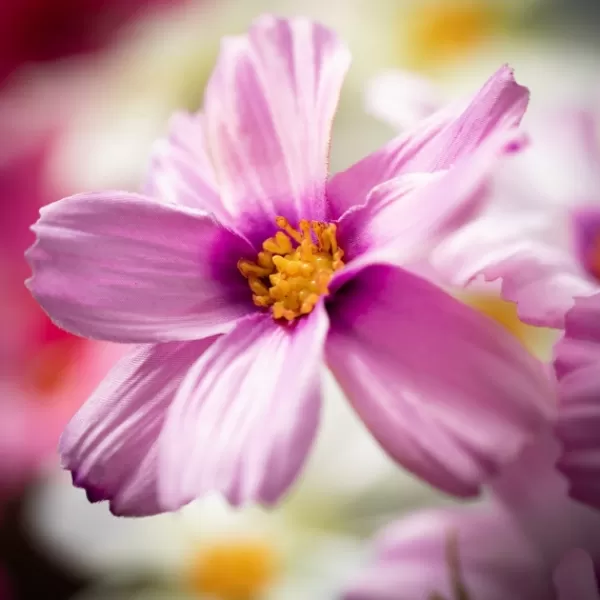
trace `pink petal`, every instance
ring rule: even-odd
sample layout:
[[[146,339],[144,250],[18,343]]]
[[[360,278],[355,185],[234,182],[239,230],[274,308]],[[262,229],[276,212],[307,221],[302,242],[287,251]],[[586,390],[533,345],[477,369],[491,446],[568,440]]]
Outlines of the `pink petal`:
[[[169,412],[161,440],[161,492],[166,506],[175,509],[208,492],[219,491],[235,506],[254,501],[272,505],[284,494],[296,478],[304,463],[317,429],[320,409],[319,367],[322,361],[321,353],[328,327],[328,321],[324,308],[320,305],[310,316],[297,322],[291,327],[274,322],[270,316],[262,315],[241,322],[229,333],[221,338],[194,366],[183,383]]]
[[[427,250],[443,237],[471,219],[486,201],[492,171],[499,156],[518,147],[523,141],[521,134],[515,129],[510,132],[491,137],[470,156],[463,157],[450,169],[433,173],[414,173],[401,176],[379,185],[372,190],[365,205],[359,208],[354,207],[343,215],[339,223],[339,238],[347,258],[352,258],[366,251],[379,247],[389,247],[403,264],[424,256]]]
[[[590,298],[579,299],[567,316],[564,338],[557,345],[555,351],[555,365],[559,378],[559,406],[556,432],[562,444],[563,453],[558,463],[559,468],[569,480],[571,496],[596,508],[600,508],[600,437],[598,433],[600,426],[600,294]]]
[[[564,315],[573,306],[574,298],[595,293],[600,287],[590,280],[572,254],[548,243],[544,239],[547,225],[544,215],[533,213],[503,215],[491,214],[475,221],[448,238],[433,254],[432,261],[437,272],[454,285],[466,285],[481,275],[488,281],[502,279],[502,297],[517,304],[520,318],[531,325],[561,328],[564,326]]]
[[[555,353],[554,364],[558,377],[561,378],[584,367],[591,366],[600,362],[600,293],[587,298],[580,298],[575,301],[575,306],[567,315],[565,327],[565,334],[555,347]]]
[[[207,152],[205,141],[205,126],[203,116],[184,113],[177,113],[170,119],[168,136],[155,144],[145,189],[146,194],[164,202],[195,208],[212,213],[223,222],[227,223],[230,217],[220,201],[217,182],[213,167]]]
[[[440,594],[446,600],[458,600],[463,597],[475,600],[549,600],[553,598],[548,577],[540,556],[510,520],[509,516],[496,508],[489,506],[420,512],[386,527],[375,539],[375,559],[356,578],[344,596],[345,600],[422,600],[434,597],[434,593]],[[458,556],[450,554],[448,546],[454,536],[456,545],[452,550]],[[457,577],[461,588],[459,593],[453,583]],[[452,562],[458,558],[458,570]]]
[[[556,462],[560,452],[560,444],[553,434],[550,426],[536,440],[521,453],[515,461],[505,467],[498,478],[493,481],[489,489],[494,499],[501,502],[512,515],[519,530],[533,540],[544,556],[547,563],[553,568],[563,556],[566,549],[574,547],[582,547],[596,556],[600,556],[600,513],[578,502],[573,501],[568,495],[566,478],[556,469]]]
[[[418,221],[422,215],[417,212],[424,195],[427,200],[429,190],[441,179],[440,174],[419,173],[400,176],[379,185],[372,190],[365,205],[348,209],[338,222],[338,237],[340,245],[344,250],[346,261],[351,260],[374,248],[392,246],[400,262],[411,260],[421,249],[423,223]],[[415,231],[414,226],[421,228]]]
[[[330,305],[331,330],[327,345],[328,362],[358,414],[389,455],[415,474],[442,490],[460,496],[476,495],[481,483],[489,478],[536,434],[553,411],[553,390],[542,366],[508,333],[499,326],[430,283],[404,270],[384,265],[358,266],[353,273],[350,265],[348,278],[335,293]]]
[[[572,211],[572,226],[575,250],[576,254],[583,269],[587,272],[591,279],[600,285],[600,207],[596,206],[584,206],[576,208]]]
[[[253,253],[248,244],[221,226],[210,216],[193,210],[155,202],[141,196],[119,192],[76,195],[43,208],[35,229],[37,241],[27,254],[34,273],[28,284],[35,298],[59,326],[77,335],[120,342],[145,342],[198,339],[224,331],[236,320],[254,311],[246,281],[237,273],[236,263],[239,258]]]
[[[558,600],[600,600],[600,593],[594,570],[594,565],[590,556],[584,551],[580,549],[574,549],[567,553],[557,568],[554,574],[554,581],[558,594]]]
[[[328,155],[331,123],[336,109],[340,88],[350,62],[350,52],[329,29],[303,18],[285,19],[264,16],[254,22],[248,36],[224,39],[216,68],[206,89],[205,106],[208,145],[214,161],[224,205],[232,214],[259,222],[272,221],[280,214],[295,222],[301,218],[318,219],[324,216],[324,190],[328,167]]]
[[[60,449],[63,466],[72,471],[74,484],[85,489],[91,501],[109,500],[111,511],[116,514],[141,516],[165,512],[158,498],[158,437],[165,419],[166,412],[189,368],[212,343],[215,337],[196,342],[176,342],[136,347],[115,366],[93,395],[70,422],[61,438]]]
[[[415,128],[393,140],[381,149],[368,156],[345,171],[334,176],[328,184],[327,193],[332,218],[337,218],[354,205],[363,204],[370,190],[379,184],[403,173],[420,172],[431,172],[451,167],[459,158],[473,152],[489,135],[518,125],[525,112],[528,102],[528,90],[515,82],[512,69],[505,65],[495,73],[475,96],[462,114],[457,114],[454,107],[445,108],[419,123]]]

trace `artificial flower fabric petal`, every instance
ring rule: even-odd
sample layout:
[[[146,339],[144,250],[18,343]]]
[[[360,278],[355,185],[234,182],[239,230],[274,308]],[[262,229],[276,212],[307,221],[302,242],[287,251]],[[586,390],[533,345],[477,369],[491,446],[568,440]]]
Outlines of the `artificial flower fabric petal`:
[[[60,445],[63,466],[72,470],[74,484],[85,489],[91,501],[109,500],[111,511],[118,515],[144,516],[164,512],[158,496],[158,438],[163,425],[167,409],[173,400],[179,386],[189,368],[213,342],[213,337],[201,341],[168,343],[138,346],[120,360],[88,401],[70,422],[61,438]]]
[[[600,437],[598,433],[600,426],[600,293],[592,297],[578,299],[566,318],[565,335],[555,348],[555,366],[559,379],[559,399],[556,432],[562,444],[562,455],[559,460],[558,467],[569,480],[571,496],[596,508],[600,508]]]
[[[330,131],[342,82],[350,63],[350,52],[329,29],[303,18],[287,20],[264,16],[255,21],[246,37],[227,38],[223,42],[219,60],[205,92],[205,112],[209,152],[214,161],[224,205],[233,214],[251,222],[272,223],[277,215],[283,215],[293,224],[302,219],[323,219],[325,215],[325,185],[327,177]]]
[[[600,600],[600,592],[594,570],[594,565],[590,556],[584,551],[580,549],[574,549],[567,553],[557,568],[554,574],[554,580],[558,594],[558,600]]]
[[[368,266],[336,290],[329,307],[331,329],[326,348],[328,363],[359,415],[387,452],[409,470],[444,491],[461,496],[476,495],[481,483],[495,474],[501,465],[514,457],[554,412],[553,390],[542,366],[508,333],[495,323],[466,306],[429,282],[401,269],[382,265]]]
[[[142,196],[120,192],[75,195],[43,208],[35,229],[37,241],[27,254],[34,274],[27,284],[34,296],[60,327],[84,337],[129,343],[198,339],[225,331],[238,319],[254,310],[247,301],[248,291],[236,268],[237,259],[250,251],[248,244],[216,222],[210,215],[180,206],[159,203]]]
[[[305,319],[288,326],[276,323],[268,315],[257,315],[239,323],[234,330],[222,337],[190,370],[169,410],[161,440],[161,491],[164,504],[170,509],[175,509],[208,492],[218,490],[235,506],[254,501],[272,505],[284,494],[295,479],[303,465],[317,430],[320,411],[320,368],[328,321],[324,308],[321,304]]]
[[[451,167],[460,157],[470,154],[491,134],[518,126],[527,108],[529,96],[528,90],[515,82],[512,70],[505,65],[495,73],[474,97],[462,114],[457,114],[454,108],[447,107],[442,109],[346,170],[335,175],[328,184],[327,196],[333,218],[337,218],[352,206],[363,203],[370,190],[378,184],[404,173],[419,172],[431,172]]]

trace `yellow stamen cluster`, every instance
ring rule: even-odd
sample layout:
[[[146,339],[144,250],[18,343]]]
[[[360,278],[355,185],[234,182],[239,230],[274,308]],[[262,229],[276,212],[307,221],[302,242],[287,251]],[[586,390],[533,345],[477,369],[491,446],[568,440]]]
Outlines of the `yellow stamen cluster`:
[[[291,320],[311,312],[321,296],[329,294],[328,285],[333,273],[343,267],[343,250],[338,246],[335,225],[317,221],[300,220],[298,229],[293,228],[284,217],[276,217],[276,224],[281,230],[264,242],[255,262],[243,259],[238,262],[238,268],[242,275],[247,278],[255,305],[266,308],[270,307],[274,318]]]

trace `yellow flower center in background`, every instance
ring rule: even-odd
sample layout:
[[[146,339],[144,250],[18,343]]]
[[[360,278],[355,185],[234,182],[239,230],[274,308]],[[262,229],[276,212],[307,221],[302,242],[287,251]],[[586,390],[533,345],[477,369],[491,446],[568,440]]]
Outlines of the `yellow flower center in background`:
[[[545,358],[551,348],[553,340],[552,330],[525,324],[519,319],[516,304],[504,300],[498,296],[487,293],[468,292],[458,294],[458,298],[482,314],[489,317],[504,328],[521,342],[523,346],[533,354],[541,358]]]
[[[408,15],[402,15],[407,25],[406,43],[413,66],[422,67],[454,59],[474,50],[497,28],[504,12],[498,3],[486,1],[450,0],[423,0],[413,3]]]
[[[294,229],[284,217],[276,217],[276,224],[282,230],[262,243],[263,251],[259,252],[256,262],[242,259],[238,262],[238,268],[242,275],[247,278],[255,305],[266,308],[270,306],[274,319],[285,319],[289,321],[311,312],[321,296],[329,294],[328,285],[333,273],[343,267],[343,252],[338,246],[335,225],[316,221],[301,220],[298,229]]]
[[[260,540],[234,540],[219,543],[203,549],[194,559],[190,566],[189,583],[193,591],[200,595],[222,600],[253,600],[259,597],[274,580],[279,568],[279,558],[272,545]]]

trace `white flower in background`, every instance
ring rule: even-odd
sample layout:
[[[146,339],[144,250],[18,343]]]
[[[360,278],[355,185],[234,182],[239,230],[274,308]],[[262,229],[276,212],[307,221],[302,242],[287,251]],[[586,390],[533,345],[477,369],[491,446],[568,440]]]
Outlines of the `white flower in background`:
[[[364,556],[363,540],[392,516],[418,506],[441,506],[451,501],[397,469],[365,431],[332,379],[325,380],[325,402],[322,429],[307,467],[297,486],[278,509],[269,511],[255,506],[234,510],[218,497],[211,497],[191,504],[178,512],[140,519],[125,519],[112,516],[105,504],[89,504],[83,491],[73,487],[67,473],[55,473],[40,485],[27,507],[26,520],[31,538],[42,550],[69,570],[95,578],[99,585],[78,600],[155,600],[195,598],[205,600],[313,600],[333,598]],[[153,586],[143,591],[128,588],[127,583],[149,580]]]

